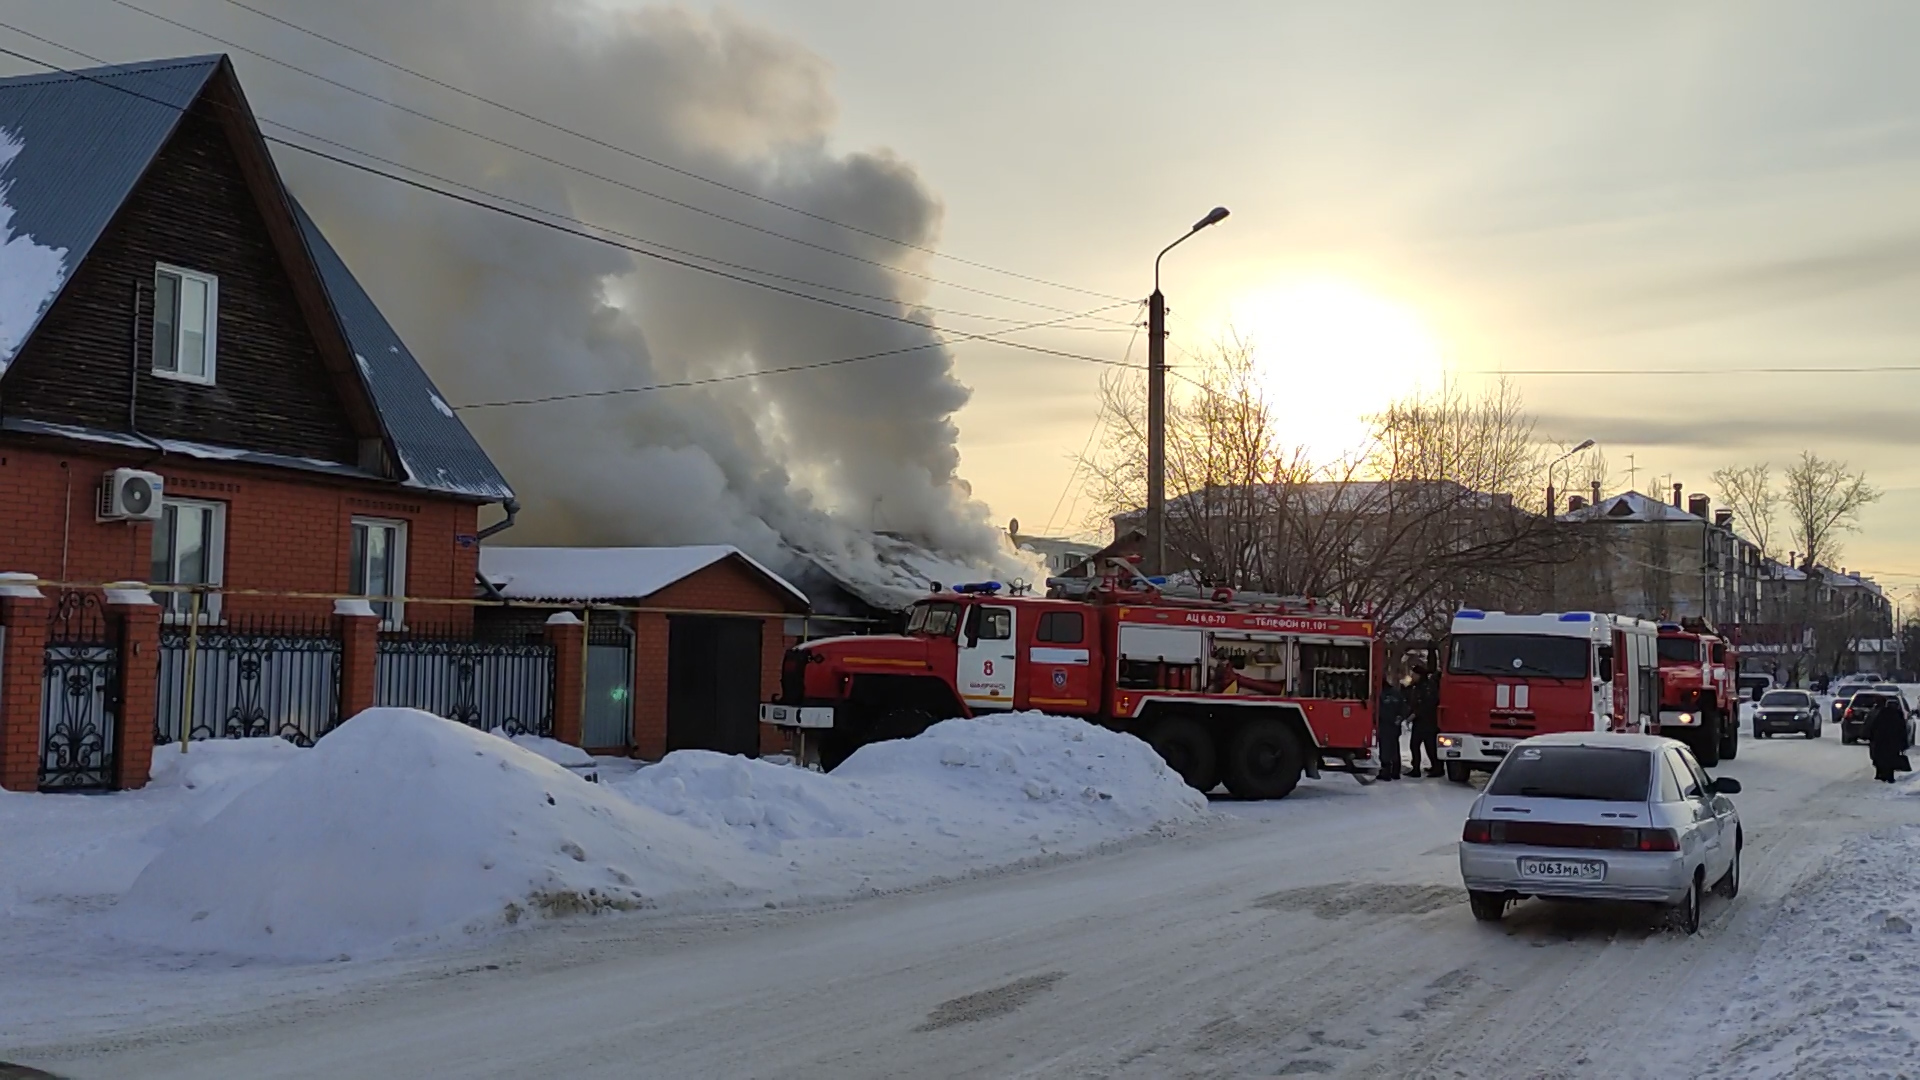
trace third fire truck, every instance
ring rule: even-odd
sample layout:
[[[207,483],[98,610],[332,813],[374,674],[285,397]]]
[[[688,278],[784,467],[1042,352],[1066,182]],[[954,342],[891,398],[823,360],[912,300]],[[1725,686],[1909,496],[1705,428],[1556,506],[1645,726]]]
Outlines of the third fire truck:
[[[1473,770],[1492,771],[1519,740],[1539,734],[1583,731],[1648,732],[1655,729],[1660,698],[1656,624],[1642,619],[1596,612],[1525,614],[1463,610],[1456,613],[1439,662],[1439,752],[1449,778],[1465,783]]]
[[[1141,737],[1192,787],[1206,792],[1221,783],[1241,798],[1274,799],[1290,794],[1301,777],[1342,770],[1369,780],[1378,770],[1372,742],[1381,656],[1371,620],[1335,614],[1310,603],[1235,595],[1226,589],[1183,597],[1143,577],[1125,561],[1116,559],[1102,578],[1056,582],[1050,598],[1015,595],[992,582],[942,589],[911,605],[903,633],[821,639],[792,648],[785,656],[780,697],[761,709],[762,722],[798,731],[829,769],[869,742],[915,736],[938,720],[1026,709],[1077,717]]]
[[[1658,652],[1662,695],[1656,721],[1658,733],[1686,743],[1702,765],[1710,767],[1738,755],[1738,717],[1737,656],[1728,642],[1703,620],[1689,619],[1658,625]]]

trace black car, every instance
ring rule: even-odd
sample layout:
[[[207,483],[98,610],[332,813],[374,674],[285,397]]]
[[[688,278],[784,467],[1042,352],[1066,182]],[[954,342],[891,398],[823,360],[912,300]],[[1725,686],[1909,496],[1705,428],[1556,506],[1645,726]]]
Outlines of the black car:
[[[1906,721],[1908,746],[1912,746],[1915,740],[1916,716],[1897,688],[1859,690],[1847,701],[1840,718],[1842,743],[1849,744],[1860,742],[1865,738],[1866,725],[1872,714],[1882,703],[1890,700],[1896,704]]]
[[[1797,733],[1809,739],[1821,737],[1823,723],[1819,702],[1806,690],[1768,690],[1760,699],[1754,714],[1753,731],[1757,738],[1769,738],[1778,732]]]

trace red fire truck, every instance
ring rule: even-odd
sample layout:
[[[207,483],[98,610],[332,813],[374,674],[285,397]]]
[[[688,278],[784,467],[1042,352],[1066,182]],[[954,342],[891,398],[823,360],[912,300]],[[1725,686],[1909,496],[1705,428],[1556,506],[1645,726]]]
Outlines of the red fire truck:
[[[1709,767],[1737,756],[1739,727],[1737,675],[1738,660],[1734,650],[1710,624],[1698,619],[1684,619],[1679,623],[1664,623],[1659,625],[1658,648],[1661,693],[1656,732],[1687,744],[1701,764]]]
[[[1118,559],[1110,573],[1076,587],[1060,581],[1050,598],[1008,594],[995,582],[938,591],[912,605],[902,634],[827,638],[795,646],[784,658],[780,698],[761,707],[761,722],[797,730],[829,769],[866,743],[916,735],[941,719],[1027,709],[1080,718],[1142,737],[1191,785],[1205,792],[1222,782],[1238,798],[1273,799],[1289,795],[1301,777],[1342,770],[1369,781],[1375,774],[1373,711],[1380,656],[1372,621],[1335,615],[1304,602],[1236,597],[1226,590],[1183,598],[1149,581]]]
[[[1638,618],[1592,612],[1525,614],[1463,610],[1456,613],[1444,647],[1439,677],[1439,753],[1450,779],[1464,784],[1473,770],[1492,771],[1519,740],[1538,734],[1577,731],[1647,732],[1653,729],[1660,698],[1655,624]]]

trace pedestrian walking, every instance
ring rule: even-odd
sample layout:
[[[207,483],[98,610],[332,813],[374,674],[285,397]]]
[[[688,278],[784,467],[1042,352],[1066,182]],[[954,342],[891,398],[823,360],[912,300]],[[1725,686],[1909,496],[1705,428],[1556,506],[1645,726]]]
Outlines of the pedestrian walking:
[[[1379,780],[1391,781],[1400,778],[1402,768],[1399,741],[1401,724],[1405,709],[1405,696],[1399,684],[1389,675],[1382,683],[1377,707],[1376,740],[1380,756]]]
[[[1421,755],[1424,748],[1428,765],[1427,777],[1438,777],[1444,774],[1438,758],[1438,692],[1437,677],[1424,664],[1416,664],[1413,669],[1415,677],[1407,692],[1407,708],[1411,723],[1410,753],[1404,775],[1412,779],[1421,776]]]
[[[1900,705],[1890,698],[1880,702],[1869,719],[1865,731],[1876,780],[1887,783],[1894,782],[1896,771],[1907,765],[1905,754],[1908,749],[1906,717]]]

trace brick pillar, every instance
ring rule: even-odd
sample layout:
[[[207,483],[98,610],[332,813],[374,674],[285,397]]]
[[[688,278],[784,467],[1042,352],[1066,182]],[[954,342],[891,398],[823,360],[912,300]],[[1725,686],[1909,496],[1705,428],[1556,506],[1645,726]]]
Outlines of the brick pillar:
[[[0,651],[0,789],[31,792],[38,789],[42,684],[48,623],[54,603],[29,583],[36,579],[31,574],[0,574],[0,637],[4,637],[4,649]]]
[[[336,629],[341,640],[339,722],[345,722],[374,705],[376,692],[376,673],[380,619],[366,600],[344,599],[335,601],[334,609]]]
[[[554,676],[552,738],[575,747],[582,745],[585,698],[584,679],[586,654],[585,627],[578,617],[567,611],[560,611],[549,617],[545,629],[545,639],[555,650],[553,665]]]
[[[668,654],[670,641],[670,624],[666,615],[650,612],[639,612],[634,619],[634,656],[635,668],[632,687],[632,756],[639,759],[656,761],[665,756],[667,741]]]
[[[143,583],[120,583],[106,587],[107,608],[117,623],[120,634],[118,727],[115,733],[116,760],[114,786],[122,790],[144,787],[150,776],[157,707],[161,612]]]

